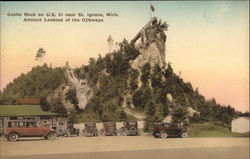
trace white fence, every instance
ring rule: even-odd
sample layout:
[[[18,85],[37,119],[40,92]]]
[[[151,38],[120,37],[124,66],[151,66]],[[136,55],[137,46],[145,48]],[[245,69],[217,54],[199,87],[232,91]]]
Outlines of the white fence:
[[[81,130],[80,131],[84,129],[85,127],[84,123],[80,123],[78,124],[74,124],[75,129],[76,128]],[[140,129],[144,128],[143,127],[144,122],[142,121],[137,121],[138,127]],[[118,130],[119,128],[123,127],[123,122],[116,122],[116,126]],[[96,123],[97,128],[99,131],[102,127],[103,129],[103,123]]]

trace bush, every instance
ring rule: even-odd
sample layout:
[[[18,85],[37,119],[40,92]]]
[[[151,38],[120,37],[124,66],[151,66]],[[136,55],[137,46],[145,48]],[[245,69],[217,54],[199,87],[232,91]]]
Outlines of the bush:
[[[174,122],[179,123],[183,121],[187,118],[187,113],[188,115],[187,108],[185,107],[178,106],[174,107],[172,115],[172,118]]]
[[[74,105],[78,105],[78,101],[77,97],[76,90],[74,87],[73,89],[69,89],[66,93],[65,96],[65,100],[70,102],[70,103]]]

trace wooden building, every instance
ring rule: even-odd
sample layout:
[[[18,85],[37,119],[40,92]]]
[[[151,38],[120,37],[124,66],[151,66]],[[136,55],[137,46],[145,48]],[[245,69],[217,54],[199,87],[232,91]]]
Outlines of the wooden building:
[[[17,120],[27,120],[36,122],[39,125],[50,125],[51,127],[55,127],[58,131],[62,130],[63,131],[67,129],[67,119],[66,117],[59,114],[54,113],[45,111],[42,110],[40,105],[0,105],[0,131],[7,127],[11,127],[15,126]]]

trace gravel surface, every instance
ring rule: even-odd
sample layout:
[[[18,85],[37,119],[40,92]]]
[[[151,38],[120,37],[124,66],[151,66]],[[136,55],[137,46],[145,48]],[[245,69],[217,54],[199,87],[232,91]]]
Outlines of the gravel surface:
[[[1,147],[0,152],[2,157],[13,158],[47,158],[77,158],[75,157],[91,158],[96,156],[97,159],[101,154],[102,159],[109,158],[116,158],[115,155],[120,155],[131,158],[151,158],[157,159],[158,158],[168,158],[172,159],[181,158],[187,155],[195,155],[189,158],[201,158],[201,154],[205,158],[216,158],[218,157],[228,159],[247,159],[249,154],[249,138],[198,138],[178,138],[156,139],[148,135],[141,136],[111,136],[89,137],[61,137],[54,141],[50,141],[39,138],[22,138],[16,142],[9,142],[1,137],[0,144]]]

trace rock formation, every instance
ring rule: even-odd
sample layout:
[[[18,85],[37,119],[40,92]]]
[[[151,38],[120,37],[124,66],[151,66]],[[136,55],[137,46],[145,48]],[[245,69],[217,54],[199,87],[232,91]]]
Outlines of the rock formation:
[[[155,65],[160,65],[160,68],[164,68],[166,64],[165,63],[165,59],[166,55],[165,50],[166,35],[164,31],[168,30],[168,25],[165,21],[162,25],[160,20],[158,21],[156,17],[153,17],[139,32],[131,41],[130,44],[134,45],[139,38],[141,38],[141,43],[135,46],[139,49],[140,54],[135,60],[131,61],[131,66],[136,69],[140,68],[141,69],[148,61],[152,69]]]
[[[78,101],[79,105],[78,103],[79,108],[84,109],[86,107],[88,100],[92,98],[93,94],[93,90],[91,88],[88,84],[88,83],[87,79],[78,79],[75,75],[73,71],[73,70],[68,67],[66,69],[66,73],[69,81],[76,90],[77,97]]]
[[[138,71],[139,75],[137,79],[138,83],[137,91],[142,85],[140,78],[142,74],[141,70],[143,66],[149,62],[151,70],[154,66],[158,66],[164,70],[165,70],[165,63],[166,65],[165,59],[166,55],[165,50],[166,35],[164,31],[168,30],[168,26],[166,22],[163,23],[155,17],[153,17],[137,34],[131,41],[130,44],[134,46],[138,49],[140,54],[133,60],[130,61],[130,66]],[[76,89],[76,91],[80,109],[83,109],[85,108],[88,102],[93,96],[94,92],[92,88],[88,84],[87,79],[78,79],[75,75],[73,71],[66,62],[66,74],[68,81],[72,84],[70,85]],[[132,96],[131,92],[127,92],[123,98],[123,102],[122,106],[126,113],[130,114],[131,112],[128,108],[128,104],[132,109],[134,106],[132,100]],[[98,73],[99,77],[103,75],[110,75],[104,70]],[[98,89],[99,83],[98,81],[96,86]],[[136,43],[140,38],[140,41],[137,45]],[[113,55],[112,53],[111,60],[113,60]],[[133,113],[134,116],[137,115]],[[151,84],[150,85],[151,88]]]

